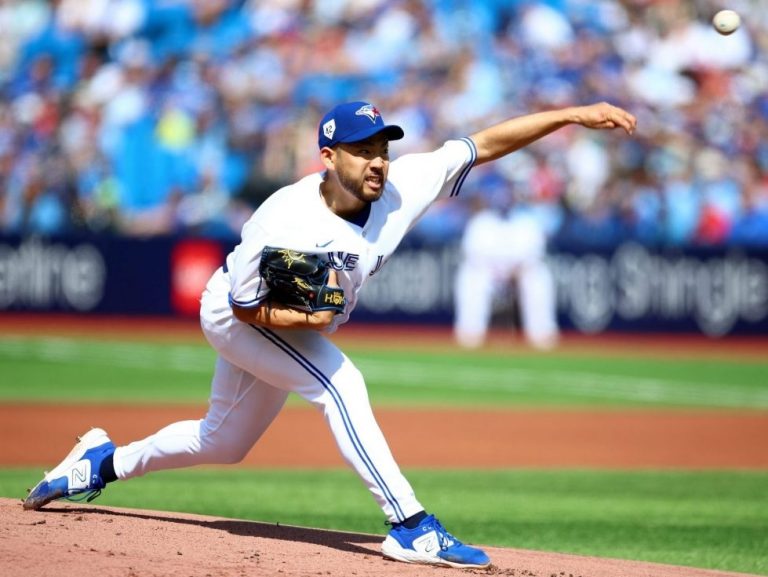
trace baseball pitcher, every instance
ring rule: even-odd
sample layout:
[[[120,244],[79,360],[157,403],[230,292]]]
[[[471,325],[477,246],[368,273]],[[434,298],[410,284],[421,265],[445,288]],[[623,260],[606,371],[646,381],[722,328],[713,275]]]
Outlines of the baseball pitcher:
[[[319,154],[325,169],[273,193],[243,227],[241,241],[209,281],[201,300],[201,325],[206,338],[218,354],[211,386],[210,407],[203,419],[173,423],[145,439],[116,448],[102,428],[85,433],[67,457],[30,491],[23,507],[35,510],[58,498],[94,499],[109,482],[137,477],[153,471],[207,464],[236,463],[242,459],[274,420],[290,392],[298,393],[322,413],[344,458],[362,480],[392,526],[382,545],[383,555],[400,561],[466,568],[486,568],[491,561],[483,550],[463,543],[445,529],[434,515],[427,513],[395,461],[371,410],[363,374],[326,336],[348,320],[364,282],[378,272],[419,217],[438,199],[458,196],[472,167],[502,157],[564,126],[575,124],[594,129],[622,128],[631,135],[637,122],[630,113],[606,103],[542,112],[514,118],[459,139],[447,141],[434,152],[404,155],[391,162],[389,144],[405,136],[400,126],[385,124],[377,107],[363,101],[338,104],[323,117],[318,128]]]

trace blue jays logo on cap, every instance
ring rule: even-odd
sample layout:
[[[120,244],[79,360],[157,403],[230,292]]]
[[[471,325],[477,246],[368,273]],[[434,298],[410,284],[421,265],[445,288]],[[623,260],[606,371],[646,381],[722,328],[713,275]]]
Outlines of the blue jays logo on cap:
[[[368,104],[363,106],[355,112],[355,115],[360,115],[368,117],[375,125],[376,121],[376,118],[381,116],[377,108],[372,105]]]
[[[342,142],[346,143],[364,140],[383,131],[389,140],[397,140],[403,138],[404,134],[402,128],[396,125],[386,125],[378,109],[368,102],[355,101],[338,105],[326,114],[320,123],[318,133],[318,144],[320,148],[327,147],[333,147]]]

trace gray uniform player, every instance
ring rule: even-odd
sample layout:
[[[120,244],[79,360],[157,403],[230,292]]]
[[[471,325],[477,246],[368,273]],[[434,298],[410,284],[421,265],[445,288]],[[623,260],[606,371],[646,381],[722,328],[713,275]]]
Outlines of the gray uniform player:
[[[464,567],[486,567],[491,562],[483,550],[464,544],[446,531],[434,516],[427,514],[394,460],[371,409],[363,376],[343,352],[323,335],[346,321],[366,280],[377,273],[418,218],[436,199],[457,196],[471,167],[504,156],[570,123],[595,128],[622,128],[631,134],[636,122],[630,113],[605,103],[539,113],[514,118],[461,139],[448,141],[435,152],[405,155],[389,163],[389,142],[404,137],[401,127],[385,124],[378,110],[366,102],[350,102],[335,107],[321,121],[317,137],[324,169],[274,193],[243,227],[242,240],[208,282],[201,301],[201,323],[204,334],[218,354],[212,384],[209,411],[203,419],[174,423],[143,440],[116,448],[102,428],[87,432],[65,459],[32,489],[23,506],[35,510],[55,499],[76,496],[94,498],[109,481],[129,479],[153,471],[205,464],[238,463],[275,419],[290,392],[296,392],[322,412],[345,460],[355,469],[393,527],[382,544],[383,555],[400,561]],[[308,253],[324,253],[332,266],[329,283],[342,288],[346,296],[346,310],[308,313],[267,301],[269,291],[258,270],[263,247],[280,247]]]

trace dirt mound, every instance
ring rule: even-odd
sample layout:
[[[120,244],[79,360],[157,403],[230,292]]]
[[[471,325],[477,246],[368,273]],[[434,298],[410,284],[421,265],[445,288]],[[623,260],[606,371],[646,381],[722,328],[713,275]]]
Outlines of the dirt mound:
[[[196,515],[55,503],[40,511],[23,511],[19,501],[0,499],[0,574],[21,577],[59,577],[63,575],[78,575],[82,577],[166,577],[171,574],[192,577],[273,577],[279,575],[301,576],[374,577],[405,576],[455,577],[462,574],[540,577],[715,577],[741,574],[627,561],[488,547],[493,564],[488,570],[461,570],[410,565],[386,560],[378,553],[382,536],[304,528]]]

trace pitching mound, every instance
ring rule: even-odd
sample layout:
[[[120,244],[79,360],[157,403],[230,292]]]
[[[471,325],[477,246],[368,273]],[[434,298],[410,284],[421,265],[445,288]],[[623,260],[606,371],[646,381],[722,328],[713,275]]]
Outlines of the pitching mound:
[[[494,565],[485,570],[463,570],[409,565],[386,560],[379,554],[380,536],[277,525],[196,515],[55,503],[38,512],[23,511],[19,501],[0,498],[0,574],[22,577],[59,577],[66,575],[109,577],[166,577],[171,574],[192,577],[273,577],[279,575],[302,576],[406,576],[455,577],[462,574],[543,577],[711,577],[744,575],[656,564],[488,547]]]

